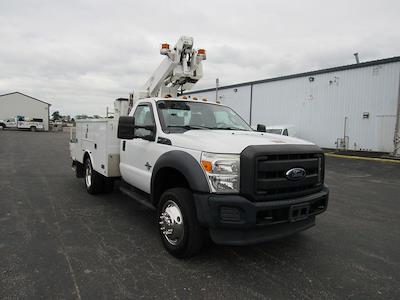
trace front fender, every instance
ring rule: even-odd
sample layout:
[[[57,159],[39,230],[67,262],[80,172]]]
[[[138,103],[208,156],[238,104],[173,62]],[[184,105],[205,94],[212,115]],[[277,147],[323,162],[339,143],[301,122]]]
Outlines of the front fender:
[[[164,168],[170,168],[174,169],[182,174],[186,179],[188,183],[191,190],[196,192],[205,193],[209,193],[210,189],[206,178],[203,170],[195,158],[186,152],[178,150],[172,150],[174,151],[167,152],[160,156],[155,165],[152,173],[151,184],[151,194],[154,195],[155,185],[155,181],[157,177],[157,173]]]

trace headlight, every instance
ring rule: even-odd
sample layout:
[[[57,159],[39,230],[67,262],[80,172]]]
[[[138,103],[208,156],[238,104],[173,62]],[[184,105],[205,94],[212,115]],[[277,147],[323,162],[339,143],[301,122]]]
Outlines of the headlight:
[[[201,158],[201,164],[205,172],[211,188],[212,192],[219,193],[239,193],[240,173],[240,156],[238,155],[209,153],[203,152]]]

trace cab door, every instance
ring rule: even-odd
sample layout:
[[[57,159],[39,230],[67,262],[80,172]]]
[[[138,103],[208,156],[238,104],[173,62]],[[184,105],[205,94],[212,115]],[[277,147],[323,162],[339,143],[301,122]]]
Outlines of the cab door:
[[[136,108],[133,115],[135,119],[135,138],[131,140],[122,140],[120,154],[121,158],[120,167],[121,174],[124,180],[133,186],[145,192],[150,193],[151,180],[152,170],[156,161],[160,154],[159,144],[157,144],[157,130],[152,105],[149,103],[140,103]],[[155,128],[154,132],[142,127],[151,127]],[[153,140],[149,140],[149,136],[153,136]]]
[[[17,127],[17,124],[15,119],[7,119],[6,122],[6,127],[13,128]]]

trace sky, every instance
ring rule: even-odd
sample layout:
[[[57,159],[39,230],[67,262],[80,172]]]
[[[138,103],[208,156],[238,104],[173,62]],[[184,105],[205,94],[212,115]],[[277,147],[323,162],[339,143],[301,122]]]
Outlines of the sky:
[[[203,62],[204,76],[192,90],[214,87],[216,77],[225,85],[355,63],[353,53],[358,52],[361,62],[400,55],[400,1],[383,0],[378,1],[268,0],[225,1],[209,0],[188,1],[122,0],[107,1],[95,0],[67,1],[45,0],[0,0],[0,94],[18,91],[51,103],[51,111],[59,110],[62,115],[92,114],[105,115],[107,106],[112,107],[114,98],[127,97],[133,89],[141,87],[164,58],[159,53],[160,43],[167,42],[173,45],[183,35],[193,36],[195,48],[206,48],[207,60]]]

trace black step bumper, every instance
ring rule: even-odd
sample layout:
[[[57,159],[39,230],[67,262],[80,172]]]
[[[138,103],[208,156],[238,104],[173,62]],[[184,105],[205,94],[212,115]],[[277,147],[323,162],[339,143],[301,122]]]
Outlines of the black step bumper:
[[[327,209],[329,193],[328,187],[324,186],[322,190],[316,193],[297,198],[274,201],[258,202],[252,202],[240,195],[194,194],[198,220],[202,226],[209,228],[211,237],[214,242],[218,244],[231,245],[245,245],[259,243],[284,237],[306,229],[315,225],[315,216],[323,212]]]

